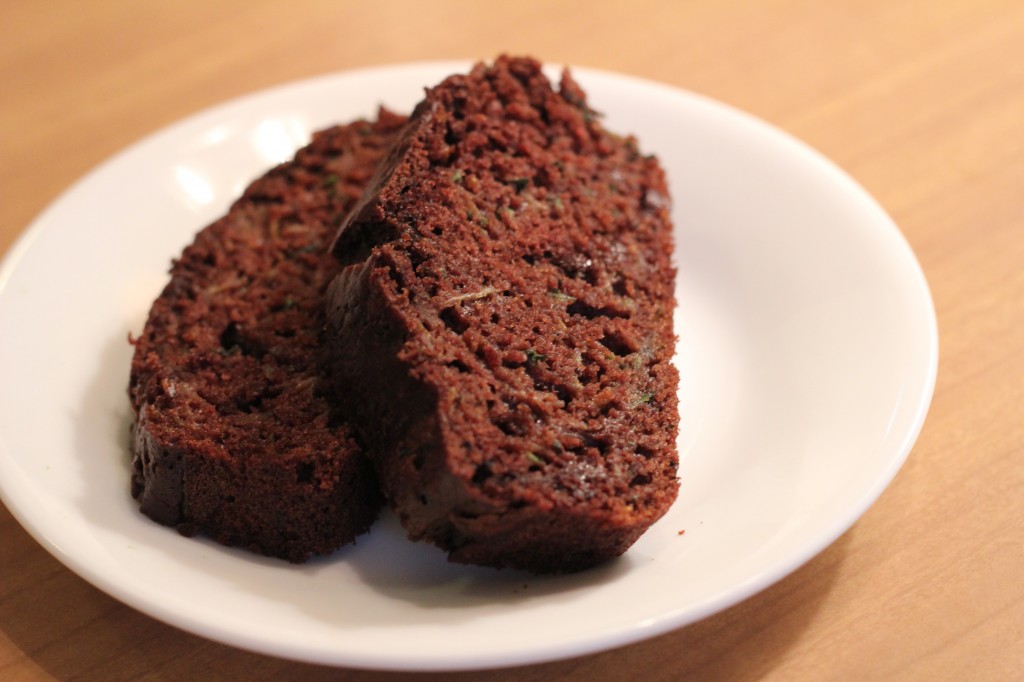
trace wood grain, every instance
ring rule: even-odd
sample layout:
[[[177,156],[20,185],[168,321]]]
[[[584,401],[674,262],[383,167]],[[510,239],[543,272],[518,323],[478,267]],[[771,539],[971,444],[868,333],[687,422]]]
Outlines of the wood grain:
[[[395,680],[793,680],[1024,680],[1024,262],[1024,4],[1016,1],[761,2],[540,2],[334,2],[310,0],[144,3],[127,0],[6,0],[0,4],[0,252],[5,252],[38,212],[76,179],[117,150],[174,120],[225,99],[292,79],[367,65],[426,59],[486,57],[505,51],[637,75],[697,91],[746,109],[809,142],[849,171],[891,212],[922,263],[933,292],[940,325],[941,355],[935,400],[919,441],[898,478],[850,532],[791,576],[751,599],[702,622],[635,645],[587,657],[524,668],[452,675],[407,675],[321,668],[239,651],[176,630],[127,608],[79,579],[37,545],[5,509],[0,508],[0,680],[274,679]]]

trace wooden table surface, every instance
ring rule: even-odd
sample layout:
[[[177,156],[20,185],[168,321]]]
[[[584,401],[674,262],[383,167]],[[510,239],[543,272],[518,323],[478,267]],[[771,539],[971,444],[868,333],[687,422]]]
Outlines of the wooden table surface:
[[[838,541],[785,580],[723,613],[648,641],[588,657],[495,672],[414,675],[324,668],[244,652],[176,630],[118,603],[53,560],[0,506],[0,680],[230,679],[701,680],[805,679],[1024,680],[1024,2],[959,0],[703,2],[412,2],[267,1],[3,0],[0,9],[0,253],[68,185],[109,155],[167,123],[227,98],[302,77],[368,65],[439,58],[489,58],[502,51],[623,72],[694,90],[745,109],[809,142],[849,172],[890,212],[918,255],[933,292],[940,328],[940,364],[932,410],[907,464],[873,508]]]

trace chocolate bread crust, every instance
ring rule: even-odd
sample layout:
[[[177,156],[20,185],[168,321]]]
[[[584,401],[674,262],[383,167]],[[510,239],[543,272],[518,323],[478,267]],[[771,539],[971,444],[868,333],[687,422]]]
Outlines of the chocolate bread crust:
[[[339,401],[371,449],[382,487],[410,536],[442,546],[454,561],[543,572],[577,571],[623,553],[669,507],[676,495],[677,374],[670,361],[673,351],[674,276],[666,184],[657,161],[638,152],[635,140],[607,133],[568,74],[555,92],[534,60],[501,58],[492,66],[477,66],[469,76],[453,76],[428,92],[362,199],[343,225],[333,247],[350,264],[330,285],[327,296],[329,373]],[[340,390],[348,384],[367,387],[359,396]]]
[[[332,552],[368,529],[383,504],[374,472],[347,424],[338,419],[321,393],[319,357],[325,287],[340,267],[327,248],[340,220],[359,197],[405,118],[382,110],[377,121],[337,126],[321,132],[293,158],[252,183],[224,217],[203,230],[172,265],[170,281],[153,305],[145,329],[135,343],[129,391],[135,417],[132,429],[132,492],[144,514],[187,535],[199,533],[223,543],[295,562]]]

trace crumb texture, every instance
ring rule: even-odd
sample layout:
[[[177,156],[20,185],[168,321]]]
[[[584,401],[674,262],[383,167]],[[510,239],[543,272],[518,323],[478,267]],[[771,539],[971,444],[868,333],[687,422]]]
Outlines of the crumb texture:
[[[200,533],[223,543],[296,562],[333,551],[369,528],[382,502],[373,470],[346,423],[332,416],[328,401],[322,396],[319,360],[325,287],[340,267],[327,249],[338,224],[358,198],[405,118],[382,111],[377,121],[337,126],[321,132],[293,158],[252,183],[223,218],[204,229],[172,265],[170,282],[152,306],[146,326],[134,344],[129,393],[135,416],[133,431],[132,493],[145,514],[186,534]]]
[[[677,373],[670,361],[673,353],[674,273],[666,180],[655,158],[640,152],[636,140],[607,132],[568,73],[554,89],[534,60],[504,57],[431,88],[334,241],[335,254],[347,266],[328,289],[328,348],[333,390],[372,449],[383,488],[410,535],[440,545],[455,561],[544,572],[576,571],[622,553],[666,511],[676,496]],[[363,386],[357,395],[344,387]]]

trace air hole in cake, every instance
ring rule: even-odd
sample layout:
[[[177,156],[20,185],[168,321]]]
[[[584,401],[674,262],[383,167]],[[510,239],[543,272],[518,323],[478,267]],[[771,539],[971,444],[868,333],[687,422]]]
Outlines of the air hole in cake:
[[[597,449],[602,456],[606,454],[609,447],[609,444],[601,438],[597,438],[590,434],[583,434],[584,444],[585,447],[591,447]]]
[[[235,403],[239,412],[246,414],[250,414],[255,410],[259,409],[262,405],[264,400],[264,395],[260,395],[250,400],[241,400]]]
[[[630,487],[649,484],[652,480],[650,476],[646,474],[636,474],[631,480],[629,484]]]
[[[493,473],[487,463],[483,463],[476,466],[471,480],[474,484],[478,484],[482,483],[492,476]]]
[[[635,453],[647,459],[651,458],[655,453],[646,447],[642,445],[637,445],[635,448]]]
[[[415,249],[410,249],[408,252],[408,259],[414,270],[418,271],[420,267],[428,258],[425,254]]]
[[[231,350],[238,347],[241,340],[241,337],[236,323],[230,322],[222,332],[219,339],[220,345],[224,350]]]
[[[633,314],[628,307],[620,307],[622,303],[613,303],[609,305],[596,306],[584,301],[574,301],[564,310],[571,315],[581,315],[589,319],[594,319],[598,317],[622,317],[628,320]]]
[[[461,373],[470,373],[471,371],[469,367],[459,359],[453,359],[447,363],[448,366],[453,368],[457,370]]]
[[[573,392],[565,386],[557,384],[553,386],[553,391],[560,400],[562,401],[563,405],[568,406],[573,398]]]
[[[577,300],[567,307],[567,312],[571,315],[579,315],[589,319],[595,319],[599,317],[617,318],[629,318],[630,314],[626,311],[613,309],[606,306],[594,306],[585,302]]]
[[[616,355],[620,357],[624,357],[636,352],[638,349],[637,344],[631,339],[625,336],[611,332],[607,332],[599,339],[599,343]]]
[[[469,325],[460,318],[454,307],[450,306],[440,311],[439,316],[440,319],[448,329],[459,335],[466,331]]]
[[[580,301],[575,301],[567,307],[567,312],[571,315],[579,315],[589,319],[593,319],[604,315],[600,309]]]
[[[520,436],[524,435],[524,431],[520,425],[511,419],[501,419],[495,422],[499,429],[505,434],[509,436]]]
[[[315,471],[315,465],[311,462],[300,462],[295,468],[296,482],[300,484],[310,483],[313,479]]]

